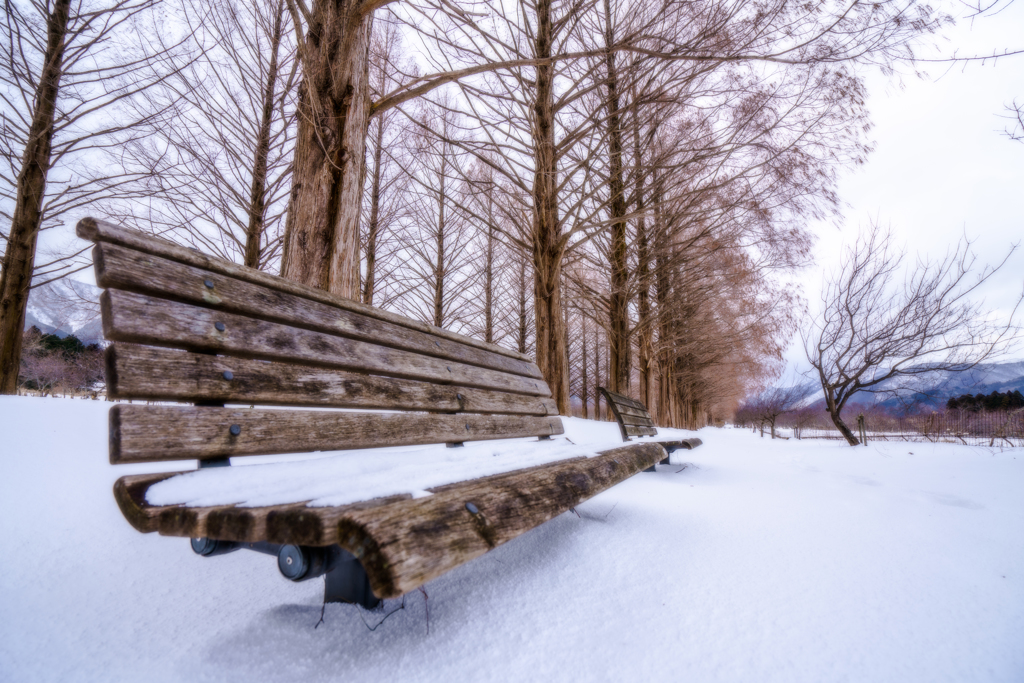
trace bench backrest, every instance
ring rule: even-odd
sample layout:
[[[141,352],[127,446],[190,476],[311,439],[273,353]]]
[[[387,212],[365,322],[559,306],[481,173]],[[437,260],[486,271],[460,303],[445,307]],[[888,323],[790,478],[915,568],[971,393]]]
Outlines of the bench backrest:
[[[605,398],[619,426],[624,442],[629,441],[631,436],[653,436],[657,435],[655,424],[644,404],[628,397],[608,390],[603,387],[597,387]]]
[[[537,365],[524,355],[364,305],[102,221],[87,218],[77,225],[78,236],[97,243],[93,253],[97,284],[104,289],[101,300],[104,335],[111,342],[105,363],[109,398],[191,403],[195,405],[117,405],[110,410],[110,458],[113,463],[190,459],[212,464],[233,456],[320,451],[563,434],[555,403]],[[248,409],[255,406],[320,407],[316,410]],[[323,408],[363,409],[395,412],[350,412]]]

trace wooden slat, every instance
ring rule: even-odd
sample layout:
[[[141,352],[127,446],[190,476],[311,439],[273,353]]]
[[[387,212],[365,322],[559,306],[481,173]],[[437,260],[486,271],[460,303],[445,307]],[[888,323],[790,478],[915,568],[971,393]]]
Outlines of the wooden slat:
[[[618,412],[624,417],[627,416],[631,416],[650,419],[650,413],[645,409],[638,409],[623,405],[617,405]]]
[[[627,412],[631,412],[635,411],[644,413],[648,412],[641,402],[623,397],[619,397],[613,401],[620,409]]]
[[[405,445],[414,445],[563,434],[562,422],[558,417],[451,415],[292,410],[260,410],[205,407],[122,405],[110,409],[110,460],[112,464],[163,460],[206,459],[245,455],[355,449]],[[239,434],[231,434],[231,426],[237,426]]]
[[[622,406],[626,406],[641,410],[646,411],[646,407],[640,402],[627,396],[611,391],[603,387],[599,387],[599,390],[603,392],[607,400]]]
[[[616,448],[592,458],[564,461],[437,488],[432,496],[420,498],[397,496],[332,508],[301,508],[300,504],[257,508],[220,507],[200,509],[205,526],[171,525],[159,531],[168,535],[195,536],[203,532],[225,540],[322,545],[338,543],[358,557],[367,571],[374,593],[381,598],[397,597],[564,512],[617,483],[666,458],[666,452],[656,441]],[[145,508],[145,491],[150,484],[139,478],[124,477],[131,481],[120,490],[132,489],[143,508],[137,516],[150,520],[159,518],[168,507]],[[252,515],[251,520],[215,529],[212,520],[218,515]],[[472,503],[479,512],[471,513],[465,503]],[[188,514],[178,514],[177,519],[188,520]],[[170,475],[142,475],[163,478]]]
[[[544,415],[558,415],[554,399],[353,373],[341,370],[191,353],[175,350],[113,343],[107,350],[106,365],[107,391],[110,398],[173,401],[197,401],[267,405],[312,406],[461,413]]]
[[[350,505],[340,507],[304,507],[270,514],[267,529],[267,538],[280,539],[287,538],[289,543],[297,545],[318,546],[331,545],[340,542],[337,534],[339,523],[354,510]],[[508,472],[472,480],[474,485],[499,484],[510,474]],[[514,471],[514,475],[521,478],[552,467],[553,463],[547,463]],[[433,494],[442,493],[467,486],[468,482],[463,481],[428,489]],[[559,461],[553,464],[564,465],[574,462],[581,463],[587,459],[581,456]]]
[[[267,521],[269,515],[307,509],[304,503],[261,507],[223,507],[214,509],[208,514],[206,528],[208,537],[220,540],[243,542],[259,542],[267,539]],[[330,509],[351,511],[364,510],[411,498],[411,494],[399,494],[355,503]],[[186,533],[164,535],[193,535]],[[161,527],[161,533],[165,533]]]
[[[667,453],[659,444],[651,442],[618,448],[582,462],[554,463],[545,468],[523,474],[515,472],[480,483],[471,481],[424,498],[418,498],[345,515],[337,524],[336,538],[341,545],[359,558],[368,574],[373,592],[380,598],[398,597],[516,537],[665,458]],[[271,542],[289,542],[288,537],[270,535]],[[473,514],[466,506],[471,502],[479,512]],[[272,514],[267,529],[276,528]]]
[[[177,475],[182,472],[165,473],[122,476],[116,481],[114,487],[114,496],[119,508],[126,519],[136,530],[145,533],[150,533],[157,530],[159,516],[164,512],[177,506],[150,506],[145,499],[146,492],[151,485]]]
[[[164,511],[159,516],[157,522],[157,531],[162,535],[168,536],[201,537],[240,542],[257,542],[266,539],[266,516],[270,510],[286,510],[304,506],[304,502],[291,504],[256,508],[239,507],[232,505],[201,507],[186,507],[182,506]]]
[[[219,508],[207,507],[192,507],[178,506],[165,509],[157,517],[156,529],[161,535],[195,537],[208,537],[207,520],[210,512]]]
[[[652,436],[657,435],[657,430],[653,428],[649,427],[629,425],[623,425],[622,428],[628,436]]]
[[[651,419],[647,418],[638,417],[630,415],[621,415],[621,420],[624,425],[653,427],[654,423]]]
[[[212,539],[251,543],[267,540],[266,523],[268,514],[306,508],[304,503],[257,507],[245,507],[226,505],[206,507],[166,506],[152,506],[146,502],[146,494],[151,486],[170,477],[188,472],[173,472],[160,474],[130,475],[120,478],[115,484],[115,498],[126,519],[139,531],[145,533],[158,532],[162,535],[182,537],[208,537]],[[342,514],[346,511],[362,510],[411,498],[410,494],[401,494],[328,509]]]
[[[192,304],[260,319],[351,338],[422,354],[539,379],[544,379],[536,364],[406,327],[324,303],[172,261],[115,245],[100,243],[93,251],[97,282],[103,288],[119,289]]]
[[[492,344],[479,341],[337,296],[266,273],[203,254],[162,239],[92,218],[84,218],[76,225],[76,232],[81,239],[118,245],[217,273],[299,296],[312,301],[317,301],[409,328],[528,362],[533,362],[529,356]]]
[[[549,397],[550,392],[544,380],[533,379],[331,335],[118,290],[106,290],[100,298],[105,338],[109,340],[158,346],[169,346],[250,358],[296,362],[397,377]]]

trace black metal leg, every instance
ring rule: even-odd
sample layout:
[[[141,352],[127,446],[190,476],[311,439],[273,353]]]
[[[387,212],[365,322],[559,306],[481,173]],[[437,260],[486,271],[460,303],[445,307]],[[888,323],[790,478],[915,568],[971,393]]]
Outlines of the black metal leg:
[[[378,606],[381,602],[372,592],[368,577],[360,562],[350,553],[337,546],[333,546],[331,550],[333,554],[332,568],[325,574],[325,587],[324,602],[357,603],[367,609],[372,609]]]
[[[361,563],[349,552],[336,545],[328,547],[311,547],[273,544],[265,542],[245,543],[222,541],[205,538],[192,538],[191,543],[194,552],[205,557],[220,555],[244,549],[277,556],[279,570],[284,577],[296,582],[304,581],[325,575],[325,588],[324,601],[358,604],[367,609],[373,609],[382,602],[371,591],[369,579]]]

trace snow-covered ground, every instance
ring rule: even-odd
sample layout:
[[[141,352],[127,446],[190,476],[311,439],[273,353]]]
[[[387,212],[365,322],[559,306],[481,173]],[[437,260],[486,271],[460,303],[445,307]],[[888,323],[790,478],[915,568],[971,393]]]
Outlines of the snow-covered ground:
[[[678,463],[634,477],[522,537],[426,585],[426,595],[415,591],[376,631],[368,630],[403,602],[388,600],[383,614],[330,604],[320,627],[322,581],[293,584],[279,576],[273,558],[244,551],[211,559],[193,555],[186,540],[138,534],[122,518],[109,491],[115,478],[144,468],[106,464],[106,403],[80,400],[0,397],[0,512],[6,546],[0,557],[0,681],[536,681],[1024,681],[1024,451],[915,443],[879,443],[853,449],[835,442],[761,439],[740,429],[702,430],[703,448],[674,455]],[[595,434],[614,425],[569,421],[566,435]]]

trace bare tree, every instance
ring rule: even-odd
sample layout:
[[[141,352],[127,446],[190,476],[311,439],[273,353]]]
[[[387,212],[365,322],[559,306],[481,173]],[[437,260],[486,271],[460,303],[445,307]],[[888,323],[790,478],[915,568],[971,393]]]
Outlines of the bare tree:
[[[911,38],[937,25],[932,9],[903,2],[858,2],[842,6],[746,1],[727,8],[715,3],[684,3],[654,6],[637,3],[628,11],[637,17],[629,32],[615,35],[615,44],[594,49],[579,42],[579,17],[592,6],[540,0],[528,3],[481,3],[468,11],[443,0],[412,3],[393,0],[315,0],[310,7],[300,0],[288,0],[297,30],[309,32],[298,48],[303,68],[294,188],[288,213],[283,270],[284,276],[355,299],[358,288],[358,198],[361,194],[367,118],[447,83],[498,70],[509,74],[520,90],[526,129],[506,126],[505,131],[514,138],[526,130],[527,154],[512,161],[528,188],[532,206],[530,246],[533,258],[535,328],[537,359],[561,410],[568,410],[568,372],[561,285],[561,264],[573,240],[577,214],[586,210],[575,201],[559,206],[565,182],[578,182],[559,165],[559,147],[571,146],[576,127],[556,115],[568,100],[583,101],[578,77],[569,81],[564,92],[556,82],[561,76],[556,66],[621,52],[641,54],[663,61],[698,64],[756,63],[814,71],[814,66],[851,62],[884,64],[913,57]],[[415,16],[420,35],[433,43],[438,71],[416,78],[374,103],[368,97],[366,58],[370,19],[374,11],[384,7]],[[586,71],[592,67],[580,61],[578,69]],[[506,111],[519,106],[505,102]]]
[[[405,294],[397,305],[408,315],[441,328],[461,330],[469,325],[467,300],[470,282],[476,275],[472,268],[473,254],[469,246],[474,235],[473,228],[460,209],[466,202],[465,170],[460,168],[463,158],[452,142],[458,126],[455,113],[448,108],[427,106],[418,119],[418,128],[413,136],[414,147],[408,211],[409,223],[403,234],[404,268],[401,277],[405,284]]]
[[[808,394],[807,388],[798,385],[786,387],[775,385],[764,390],[754,397],[743,403],[743,410],[755,420],[769,427],[770,435],[772,439],[776,438],[775,430],[778,419],[783,415],[795,411]]]
[[[158,39],[165,34],[146,24],[156,0],[119,0],[108,4],[84,0],[43,0],[27,3],[4,0],[5,19],[0,27],[0,82],[3,114],[0,129],[0,156],[4,161],[0,176],[0,215],[11,221],[9,229],[0,231],[0,237],[6,242],[0,281],[0,393],[16,393],[23,328],[30,285],[58,278],[86,265],[60,258],[36,264],[36,249],[41,229],[58,223],[61,217],[94,200],[115,195],[128,177],[85,168],[82,160],[126,138],[142,121],[130,116],[117,116],[115,111],[163,77],[153,66],[155,61],[169,52]]]
[[[398,110],[382,111],[371,120],[367,142],[367,186],[364,193],[361,244],[364,261],[361,290],[363,303],[384,308],[392,305],[400,291],[394,287],[393,271],[401,265],[398,233],[401,220],[406,212],[406,195],[410,180],[407,138],[411,127]],[[373,98],[380,98],[403,81],[405,72],[416,72],[412,66],[404,65],[402,54],[404,48],[399,27],[395,22],[378,21],[374,23],[370,46],[370,87]]]
[[[116,160],[142,176],[129,193],[106,210],[119,221],[152,231],[256,269],[276,268],[280,255],[285,210],[291,182],[291,162],[294,146],[297,65],[290,19],[283,0],[266,3],[261,0],[181,0],[174,15],[186,26],[191,53],[167,61],[172,74],[138,101],[138,113],[149,118],[144,137],[117,149]]]
[[[1024,103],[1018,103],[1015,99],[1013,103],[1005,107],[1005,113],[1002,117],[1012,122],[1004,128],[1003,134],[1011,140],[1024,143]]]
[[[892,393],[899,390],[883,383],[897,378],[937,371],[963,372],[1006,350],[1021,334],[1016,315],[1024,294],[1002,322],[979,301],[971,300],[1005,263],[1009,256],[997,265],[976,270],[976,259],[966,237],[939,262],[920,261],[899,281],[905,253],[894,246],[891,232],[874,223],[846,252],[841,269],[826,280],[821,299],[825,309],[803,337],[808,360],[818,373],[830,417],[851,446],[860,442],[840,416],[849,399],[858,393]]]

